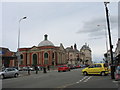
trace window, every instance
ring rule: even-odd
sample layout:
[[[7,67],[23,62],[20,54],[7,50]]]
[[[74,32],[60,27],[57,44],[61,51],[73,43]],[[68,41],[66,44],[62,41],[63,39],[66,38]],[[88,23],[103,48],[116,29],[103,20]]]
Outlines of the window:
[[[44,58],[48,58],[48,53],[45,53],[44,56]]]
[[[54,52],[52,55],[52,58],[54,58]]]
[[[33,54],[33,65],[37,65],[37,54]]]
[[[95,66],[96,65],[93,65],[89,66],[89,68],[94,68]]]
[[[7,71],[12,71],[12,69],[7,69]]]
[[[95,67],[103,67],[99,64],[96,64]]]
[[[21,59],[23,59],[23,55],[21,53],[20,58]]]
[[[48,53],[45,53],[44,56],[44,64],[48,64]]]

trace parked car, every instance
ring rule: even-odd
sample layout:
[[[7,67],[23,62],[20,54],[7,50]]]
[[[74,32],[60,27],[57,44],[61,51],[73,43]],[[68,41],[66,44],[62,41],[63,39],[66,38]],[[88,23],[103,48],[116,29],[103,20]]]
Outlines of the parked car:
[[[20,67],[19,71],[28,71],[28,67]],[[30,70],[33,71],[34,71],[34,68],[33,67],[29,67]]]
[[[75,65],[70,65],[69,68],[71,69],[75,69],[76,68]]]
[[[3,79],[7,77],[18,77],[19,73],[19,71],[15,68],[5,68],[4,71],[3,69],[1,73],[0,71],[0,78]]]
[[[97,63],[92,65],[88,67],[87,67],[82,70],[83,75],[94,74],[98,74],[103,76],[108,75],[109,71],[108,68],[109,67],[105,65],[107,64],[101,63]]]
[[[120,80],[120,66],[117,66],[116,70],[115,71],[115,80]]]
[[[80,65],[76,65],[75,68],[81,68],[81,66]]]
[[[87,66],[85,65],[81,65],[80,64],[81,68],[85,68]]]
[[[58,72],[63,71],[70,71],[70,68],[68,66],[64,65],[58,67]]]

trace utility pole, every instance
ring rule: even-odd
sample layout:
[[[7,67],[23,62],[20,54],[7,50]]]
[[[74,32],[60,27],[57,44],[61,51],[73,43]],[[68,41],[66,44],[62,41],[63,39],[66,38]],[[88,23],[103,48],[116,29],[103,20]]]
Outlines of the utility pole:
[[[18,43],[17,54],[18,66],[18,70],[19,70],[20,58],[20,53],[19,49],[20,45],[20,22],[28,17],[24,17],[19,20],[19,24],[18,35]]]
[[[113,61],[113,54],[112,50],[113,46],[112,44],[111,37],[110,27],[109,18],[107,4],[110,2],[104,2],[106,13],[107,25],[108,29],[109,41],[110,49],[111,61],[111,79],[115,79],[114,75],[115,67]]]

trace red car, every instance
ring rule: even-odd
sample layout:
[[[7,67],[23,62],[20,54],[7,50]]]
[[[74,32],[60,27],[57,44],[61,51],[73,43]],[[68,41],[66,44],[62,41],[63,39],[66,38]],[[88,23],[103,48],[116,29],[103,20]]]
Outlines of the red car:
[[[81,66],[80,65],[76,65],[75,68],[81,68]]]
[[[70,68],[68,66],[64,65],[63,66],[59,66],[58,68],[58,72],[63,71],[70,71]]]

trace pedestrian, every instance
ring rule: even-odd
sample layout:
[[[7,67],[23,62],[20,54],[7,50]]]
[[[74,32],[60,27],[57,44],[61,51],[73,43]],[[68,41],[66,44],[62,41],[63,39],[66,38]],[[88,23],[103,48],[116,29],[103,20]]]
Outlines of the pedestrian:
[[[30,67],[28,65],[27,69],[28,71],[28,75],[30,75]]]
[[[48,73],[46,71],[46,67],[43,67],[43,73]]]
[[[48,64],[47,68],[49,72],[50,70],[50,66]]]
[[[38,67],[36,65],[35,68],[36,74],[38,74]]]

